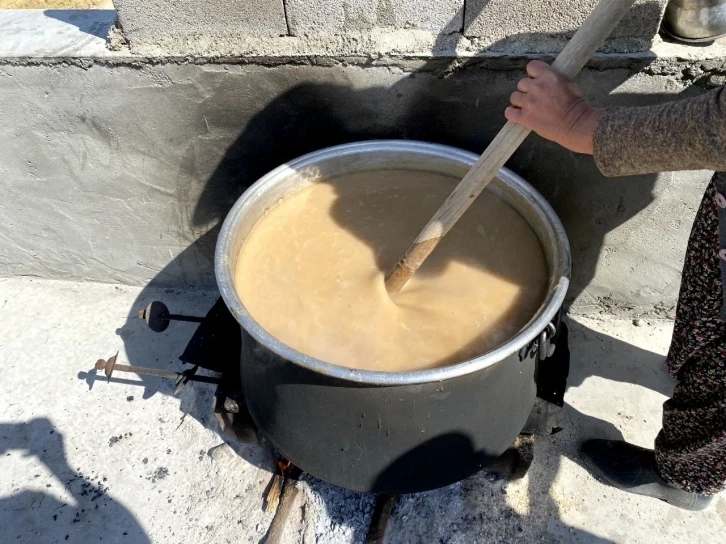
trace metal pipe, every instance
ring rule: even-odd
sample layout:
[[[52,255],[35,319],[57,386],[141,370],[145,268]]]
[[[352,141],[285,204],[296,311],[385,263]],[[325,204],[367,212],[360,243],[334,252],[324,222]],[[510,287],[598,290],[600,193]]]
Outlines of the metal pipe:
[[[99,359],[96,363],[95,368],[99,370],[103,370],[109,380],[114,371],[129,372],[141,375],[147,375],[176,380],[183,376],[188,381],[217,384],[220,382],[219,378],[208,376],[199,376],[189,373],[190,374],[158,369],[119,364],[116,363],[117,354],[107,360]]]

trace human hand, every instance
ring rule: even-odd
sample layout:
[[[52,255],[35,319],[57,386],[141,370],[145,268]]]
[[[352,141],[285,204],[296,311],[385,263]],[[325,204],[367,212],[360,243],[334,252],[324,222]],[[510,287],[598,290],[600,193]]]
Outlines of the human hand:
[[[593,139],[598,120],[602,114],[602,110],[595,109],[587,103],[578,87],[566,77],[556,71],[544,62],[535,60],[530,62],[527,67],[528,78],[522,79],[517,86],[517,90],[511,96],[511,106],[506,109],[505,116],[509,121],[525,126],[544,138],[553,141],[574,152],[589,154],[593,154]]]

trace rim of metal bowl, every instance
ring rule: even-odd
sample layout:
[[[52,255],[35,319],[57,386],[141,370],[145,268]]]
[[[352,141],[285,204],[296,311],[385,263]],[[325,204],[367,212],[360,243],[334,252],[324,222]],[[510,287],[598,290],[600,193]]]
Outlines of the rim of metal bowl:
[[[560,276],[557,286],[549,292],[535,319],[531,321],[517,334],[501,346],[476,358],[452,365],[411,372],[385,372],[354,369],[333,364],[306,355],[286,345],[262,328],[247,311],[234,288],[231,260],[232,241],[249,202],[254,201],[257,192],[276,180],[287,177],[292,171],[298,171],[328,158],[380,151],[417,153],[461,162],[463,166],[473,165],[479,157],[475,154],[445,145],[405,140],[374,140],[329,147],[303,156],[282,165],[260,178],[237,200],[224,221],[217,243],[215,254],[215,272],[219,289],[225,303],[239,324],[257,341],[284,359],[318,373],[339,379],[367,385],[404,385],[437,382],[473,373],[493,365],[516,353],[537,337],[548,325],[562,305],[568,288],[570,275],[570,258],[569,243],[563,226],[554,211],[541,194],[512,171],[502,167],[497,177],[531,197],[531,201],[553,228],[560,249],[559,262],[555,262],[553,274]]]

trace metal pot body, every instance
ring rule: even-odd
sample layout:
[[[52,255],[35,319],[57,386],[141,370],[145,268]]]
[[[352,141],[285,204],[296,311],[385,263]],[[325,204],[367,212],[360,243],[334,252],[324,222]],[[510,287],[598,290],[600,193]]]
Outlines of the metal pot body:
[[[678,40],[689,42],[703,42],[712,41],[726,35],[726,0],[670,0],[665,13],[663,27],[666,32]]]
[[[222,226],[215,257],[216,278],[224,301],[242,327],[241,373],[247,408],[262,433],[286,457],[302,469],[328,482],[359,491],[406,493],[438,488],[469,476],[502,454],[516,440],[532,409],[536,393],[535,368],[538,355],[547,352],[545,344],[553,328],[551,324],[562,305],[569,284],[570,254],[567,239],[558,217],[538,192],[509,170],[502,169],[489,188],[521,214],[536,233],[545,252],[550,276],[547,298],[531,321],[507,343],[477,358],[454,365],[424,371],[393,373],[355,370],[320,361],[288,347],[258,325],[240,300],[232,281],[239,251],[246,237],[270,206],[293,192],[321,180],[351,173],[384,169],[403,169],[434,172],[461,178],[478,156],[447,146],[405,141],[374,141],[335,147],[316,152],[279,167],[256,182],[236,203]]]
[[[242,380],[247,408],[260,429],[280,453],[305,471],[331,483],[359,491],[395,493],[410,493],[438,488],[468,477],[492,462],[512,444],[526,423],[534,404],[536,386],[534,378],[535,350],[520,361],[518,355],[512,355],[497,364],[467,375],[436,382],[402,385],[366,385],[328,376],[291,363],[260,344],[247,333],[243,331]]]

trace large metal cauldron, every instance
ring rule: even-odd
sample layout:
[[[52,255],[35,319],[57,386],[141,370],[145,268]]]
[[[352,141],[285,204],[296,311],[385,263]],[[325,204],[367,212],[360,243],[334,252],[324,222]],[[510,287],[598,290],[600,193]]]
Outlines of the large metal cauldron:
[[[446,146],[406,141],[372,141],[329,148],[305,156],[275,169],[256,182],[234,205],[222,227],[215,255],[216,277],[224,300],[242,328],[243,344],[241,358],[242,381],[247,407],[260,430],[280,452],[303,470],[329,482],[355,490],[382,492],[417,492],[447,485],[473,474],[503,453],[514,441],[527,421],[535,399],[535,369],[539,347],[563,302],[569,282],[570,258],[568,242],[560,221],[541,195],[513,172],[503,168],[489,188],[516,209],[537,233],[547,258],[550,278],[547,299],[528,325],[506,344],[477,358],[447,367],[416,372],[392,373],[353,370],[317,360],[288,347],[262,329],[248,313],[232,282],[241,244],[268,207],[302,187],[342,174],[383,169],[404,169],[435,172],[461,178],[477,158],[474,154]]]

